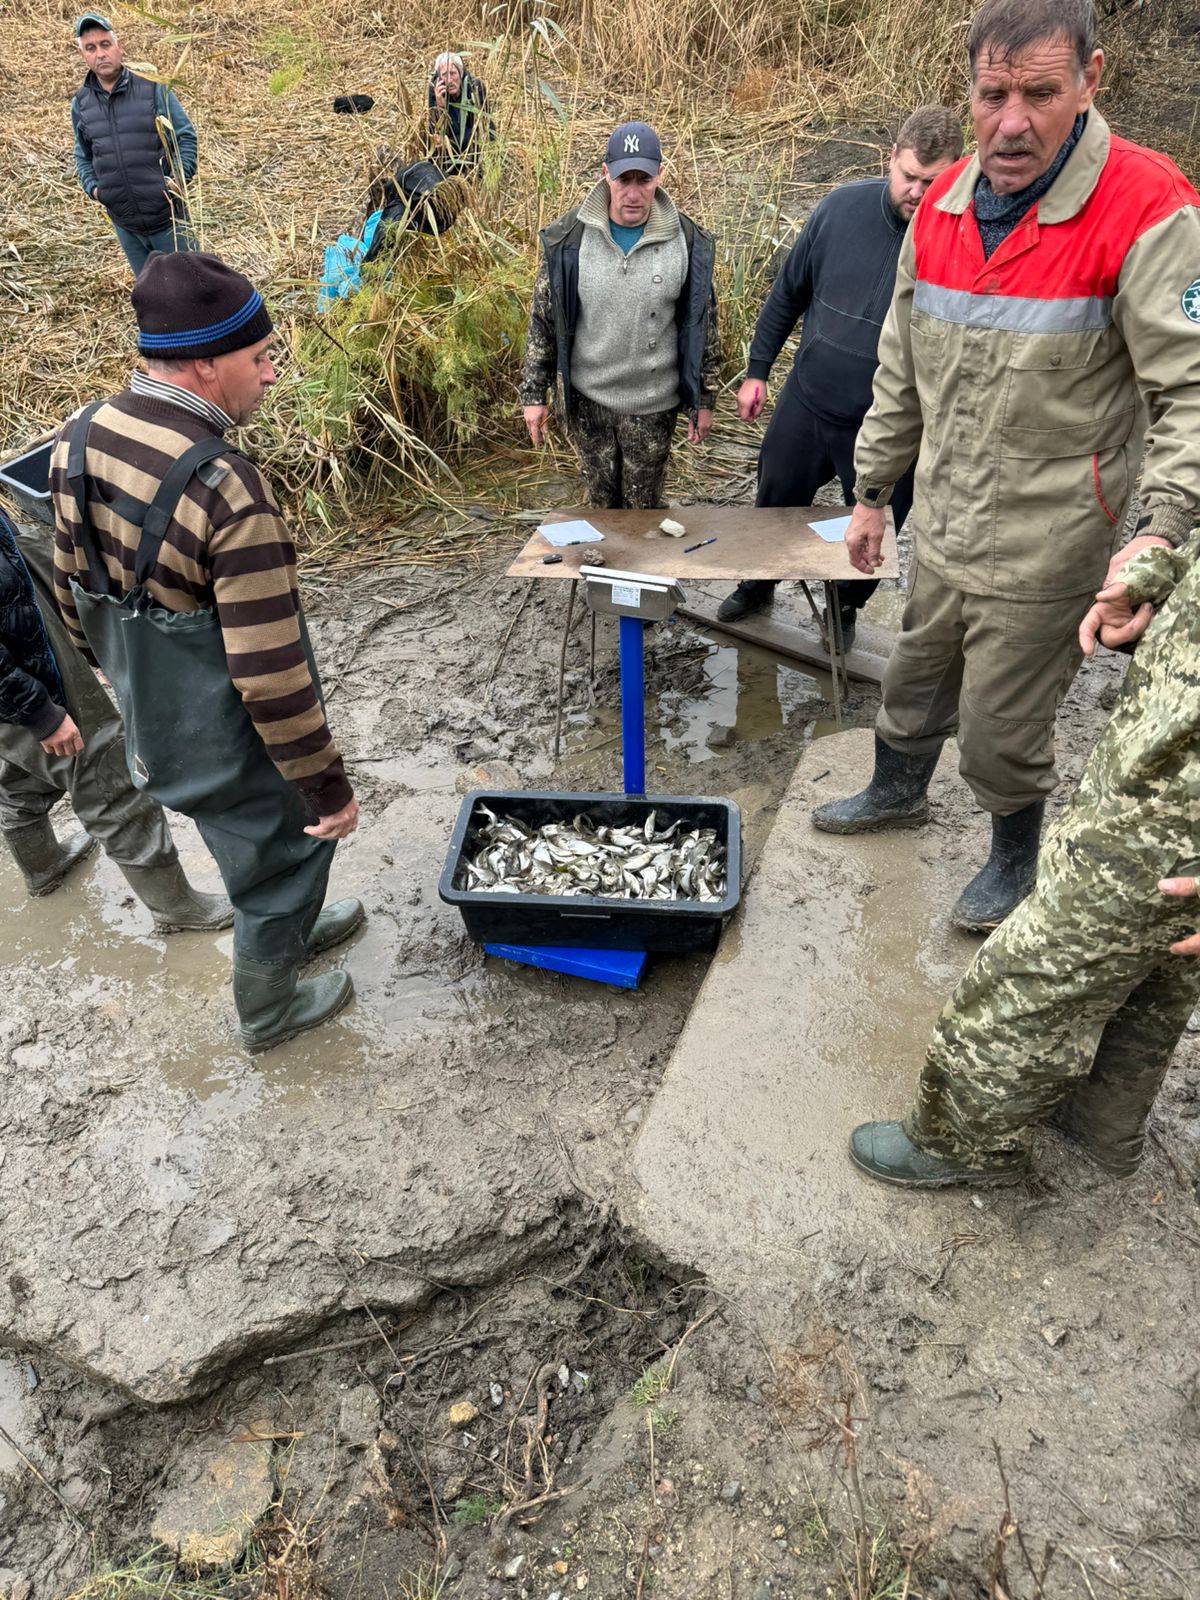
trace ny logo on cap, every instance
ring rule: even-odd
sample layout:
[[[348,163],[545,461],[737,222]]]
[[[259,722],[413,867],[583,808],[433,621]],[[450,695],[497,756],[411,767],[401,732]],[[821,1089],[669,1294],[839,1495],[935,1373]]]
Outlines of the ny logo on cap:
[[[640,153],[639,137],[636,135],[626,135],[624,139],[624,149],[626,153]]]

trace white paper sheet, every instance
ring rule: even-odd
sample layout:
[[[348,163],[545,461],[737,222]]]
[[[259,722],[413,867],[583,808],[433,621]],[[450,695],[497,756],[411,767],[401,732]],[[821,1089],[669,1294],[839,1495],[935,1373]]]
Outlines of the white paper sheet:
[[[809,526],[823,541],[831,543],[843,541],[851,520],[850,515],[816,521],[810,521]]]
[[[602,542],[603,534],[597,530],[586,520],[578,519],[550,525],[539,525],[537,531],[551,546],[560,547],[585,543]]]

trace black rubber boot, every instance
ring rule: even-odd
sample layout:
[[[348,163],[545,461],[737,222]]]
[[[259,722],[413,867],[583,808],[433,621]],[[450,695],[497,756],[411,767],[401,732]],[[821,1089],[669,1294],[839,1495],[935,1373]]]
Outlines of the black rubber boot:
[[[1035,803],[1007,816],[992,815],[992,850],[985,865],[963,891],[954,908],[951,919],[955,926],[970,932],[989,932],[997,927],[1032,889],[1035,878],[1039,843],[1045,806],[1043,801]]]
[[[134,893],[152,913],[156,931],[164,934],[179,931],[214,931],[230,927],[234,919],[233,906],[224,895],[198,892],[189,882],[177,857],[167,864],[153,867],[118,865]]]
[[[43,817],[18,829],[2,831],[4,842],[22,874],[29,894],[38,897],[51,893],[74,867],[89,856],[97,848],[97,841],[81,830],[59,843],[49,817]]]
[[[772,603],[776,586],[775,582],[767,580],[744,580],[738,584],[734,591],[719,606],[717,616],[718,621],[735,621],[764,609]]]
[[[852,834],[869,831],[918,826],[927,820],[926,794],[941,752],[917,756],[894,750],[875,734],[875,772],[867,789],[844,800],[828,802],[816,808],[812,814],[813,823],[821,831],[838,834]]]
[[[243,1046],[254,1054],[278,1045],[332,1018],[348,1003],[354,991],[349,973],[337,970],[299,982],[295,963],[266,963],[235,954],[233,966],[233,992]]]
[[[307,955],[311,957],[343,942],[365,921],[365,911],[360,901],[353,898],[346,898],[327,905],[320,912],[306,942]]]
[[[1004,1159],[993,1165],[977,1166],[927,1154],[912,1143],[899,1122],[881,1121],[862,1124],[853,1131],[849,1143],[849,1154],[854,1165],[876,1180],[900,1187],[929,1189],[960,1185],[994,1186],[1019,1182],[1029,1168],[1024,1155]]]

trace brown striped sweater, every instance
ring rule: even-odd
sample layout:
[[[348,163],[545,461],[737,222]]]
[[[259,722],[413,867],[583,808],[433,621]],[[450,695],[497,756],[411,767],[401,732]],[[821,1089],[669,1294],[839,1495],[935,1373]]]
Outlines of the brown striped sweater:
[[[154,603],[179,614],[212,607],[221,627],[228,669],[270,757],[282,776],[295,784],[319,816],[340,811],[353,798],[343,762],[331,736],[301,644],[295,551],[278,505],[258,468],[240,454],[218,457],[215,465],[228,469],[213,487],[194,475],[165,534],[147,590]],[[119,595],[132,589],[141,520],[170,464],[193,442],[220,433],[214,423],[179,404],[126,390],[101,407],[92,420],[87,453],[88,509],[105,565]],[[89,587],[86,557],[78,541],[79,513],[67,480],[67,443],[61,435],[52,454],[50,480],[56,519],[55,581],[58,604],[75,645],[88,653],[68,580]]]

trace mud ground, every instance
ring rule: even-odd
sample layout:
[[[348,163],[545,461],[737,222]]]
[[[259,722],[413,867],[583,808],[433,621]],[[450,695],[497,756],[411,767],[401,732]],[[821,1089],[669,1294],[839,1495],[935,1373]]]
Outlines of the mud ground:
[[[158,939],[105,860],[47,901],[28,903],[3,862],[4,1237],[0,1593],[219,1595],[669,1596],[743,1600],[854,1593],[901,1595],[982,1594],[999,1559],[1012,1595],[1036,1593],[1014,1539],[1000,1540],[1004,1492],[987,1431],[1005,1382],[1036,1383],[1037,1330],[1014,1326],[1010,1369],[983,1375],[965,1357],[972,1302],[966,1255],[923,1264],[885,1236],[858,1261],[826,1263],[812,1308],[785,1334],[759,1321],[752,1292],[732,1299],[656,1254],[641,1219],[632,1234],[614,1211],[636,1135],[704,973],[703,959],[659,962],[637,995],[485,961],[435,891],[458,791],[471,780],[585,790],[620,786],[614,638],[602,625],[592,691],[585,624],[573,638],[563,759],[550,759],[562,596],[506,581],[500,553],[477,569],[306,585],[332,722],[355,773],[365,821],[335,863],[334,886],[366,900],[369,928],[341,956],[358,984],[357,1004],[323,1034],[251,1061],[231,1045],[226,939]],[[1078,1404],[1093,1416],[1095,1449],[1120,1463],[1123,1438],[1153,1418],[1163,1470],[1120,1501],[1070,1505],[1036,1474],[1037,1438],[1006,1470],[1016,1513],[1079,1555],[1054,1555],[1046,1594],[1186,1595],[1194,1587],[1196,1358],[1180,1332],[1199,1245],[1193,1173],[1199,1063],[1189,1045],[1163,1099],[1148,1176],[1120,1188],[1066,1161],[987,1223],[1021,1236],[1030,1213],[1041,1219],[1039,1318],[1072,1334],[1039,1358],[1079,1364]],[[831,725],[826,686],[789,662],[676,624],[655,630],[649,652],[649,771],[656,790],[730,794],[741,803],[751,862],[798,761],[814,760]],[[212,1441],[250,1439],[267,1429],[274,1502],[245,1509],[258,1528],[235,1570],[187,1578],[155,1549],[156,1513]],[[1081,674],[1060,721],[1065,793],[1102,725],[1122,668],[1110,658]],[[937,1419],[944,1406],[978,1411],[979,1451],[945,1459]],[[84,1587],[93,1573],[141,1564],[147,1587]],[[1162,1281],[1161,1303],[1124,1293],[1135,1262],[1140,1281]],[[180,844],[202,883],[213,875],[184,825]],[[851,716],[869,723],[875,696],[856,689]],[[448,1408],[463,1400],[480,1414],[457,1429]],[[871,614],[888,622],[897,597],[881,592]],[[965,806],[942,817],[952,832],[970,820]],[[1098,1361],[1094,1342],[1135,1357]]]

